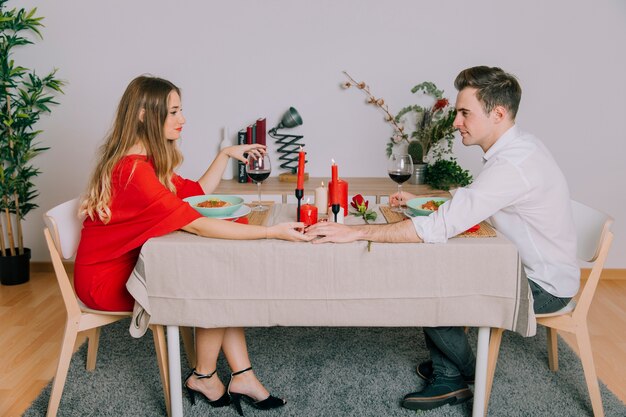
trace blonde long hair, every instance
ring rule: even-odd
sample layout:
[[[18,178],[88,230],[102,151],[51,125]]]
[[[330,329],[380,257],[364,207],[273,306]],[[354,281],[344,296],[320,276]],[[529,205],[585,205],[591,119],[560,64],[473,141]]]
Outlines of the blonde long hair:
[[[159,181],[171,191],[176,191],[171,179],[175,168],[181,164],[183,158],[176,141],[166,140],[163,127],[168,114],[168,96],[173,90],[180,95],[180,90],[173,83],[160,78],[144,75],[136,78],[129,84],[120,101],[113,126],[99,152],[98,163],[92,175],[80,211],[93,219],[97,217],[106,224],[110,221],[111,179],[114,167],[129,151],[136,144],[141,143],[146,150],[148,159],[152,161]],[[143,109],[143,118],[139,118]]]

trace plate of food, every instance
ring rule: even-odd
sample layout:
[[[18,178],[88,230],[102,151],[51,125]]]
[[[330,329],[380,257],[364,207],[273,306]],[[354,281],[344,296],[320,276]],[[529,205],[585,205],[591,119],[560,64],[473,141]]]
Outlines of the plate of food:
[[[199,195],[185,198],[184,201],[188,202],[193,208],[205,217],[218,218],[232,218],[237,210],[241,209],[243,205],[243,198],[231,195]]]
[[[231,221],[237,220],[242,217],[246,216],[251,212],[251,208],[250,207],[246,205],[241,205],[236,211],[231,214],[227,216],[211,216],[211,218],[221,219],[226,220],[233,220]]]
[[[444,203],[450,199],[446,197],[419,197],[407,201],[407,206],[411,213],[418,216],[427,216],[429,215],[438,209],[440,205],[444,204]]]

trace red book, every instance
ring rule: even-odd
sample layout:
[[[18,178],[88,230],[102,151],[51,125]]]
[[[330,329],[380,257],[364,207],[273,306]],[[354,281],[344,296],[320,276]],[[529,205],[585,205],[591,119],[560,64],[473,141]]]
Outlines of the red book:
[[[263,119],[258,119],[256,123],[256,143],[264,145],[266,145],[266,118],[261,118]]]

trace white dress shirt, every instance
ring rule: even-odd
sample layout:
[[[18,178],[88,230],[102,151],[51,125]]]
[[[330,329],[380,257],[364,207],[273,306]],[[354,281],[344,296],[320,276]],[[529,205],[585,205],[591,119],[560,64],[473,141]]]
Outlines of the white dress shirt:
[[[519,252],[527,277],[555,296],[564,298],[575,296],[579,287],[580,271],[576,255],[577,245],[568,187],[564,176],[545,145],[536,137],[520,130],[517,126],[513,126],[498,139],[485,154],[483,169],[471,185],[457,190],[452,199],[439,207],[438,211],[427,217],[416,217],[412,219],[417,233],[426,243],[441,243],[486,219],[500,232],[515,244]]]

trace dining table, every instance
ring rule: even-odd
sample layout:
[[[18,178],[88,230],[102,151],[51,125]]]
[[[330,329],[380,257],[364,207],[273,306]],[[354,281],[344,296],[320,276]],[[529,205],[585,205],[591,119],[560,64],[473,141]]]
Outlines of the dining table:
[[[474,393],[473,416],[483,416],[485,408],[488,348],[491,327],[514,331],[524,336],[533,336],[537,330],[532,305],[532,298],[515,245],[492,228],[490,235],[473,234],[460,235],[440,244],[355,242],[340,244],[335,243],[291,242],[273,239],[257,240],[232,240],[205,238],[181,231],[148,240],[143,246],[136,266],[126,286],[136,301],[130,331],[134,337],[141,337],[149,324],[166,325],[172,416],[183,416],[180,349],[178,326],[210,328],[227,327],[314,326],[343,327],[382,327],[465,326],[478,328],[476,371]],[[296,219],[296,204],[269,204],[266,214],[251,213],[259,224],[269,225]],[[391,223],[388,206],[371,204],[371,208],[378,214],[374,224]],[[363,217],[347,215],[345,224],[364,224]],[[482,223],[483,231],[491,227],[486,223]]]

